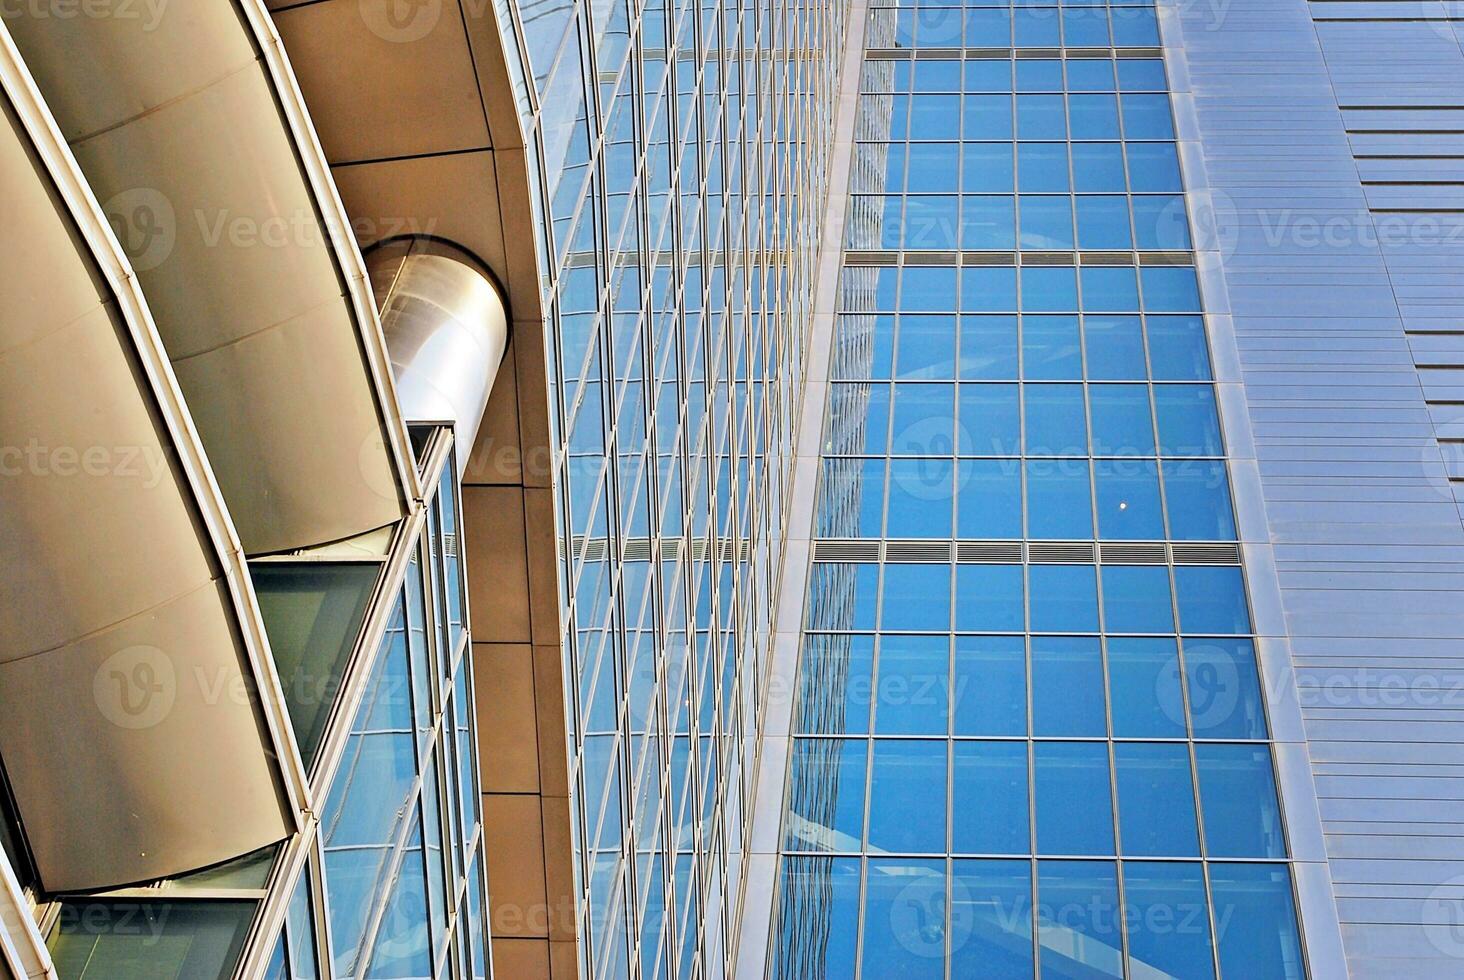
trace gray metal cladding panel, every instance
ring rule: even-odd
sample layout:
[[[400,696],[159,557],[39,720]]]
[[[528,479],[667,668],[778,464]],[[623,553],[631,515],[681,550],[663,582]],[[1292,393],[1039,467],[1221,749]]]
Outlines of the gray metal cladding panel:
[[[1223,275],[1266,521],[1264,537],[1274,554],[1291,654],[1350,974],[1368,978],[1464,976],[1464,920],[1455,914],[1464,895],[1464,530],[1450,477],[1464,478],[1464,451],[1438,438],[1464,438],[1464,397],[1464,214],[1464,146],[1464,25],[1458,4],[1410,0],[1384,3],[1236,0],[1228,4],[1174,4],[1188,77],[1193,135],[1206,182]]]

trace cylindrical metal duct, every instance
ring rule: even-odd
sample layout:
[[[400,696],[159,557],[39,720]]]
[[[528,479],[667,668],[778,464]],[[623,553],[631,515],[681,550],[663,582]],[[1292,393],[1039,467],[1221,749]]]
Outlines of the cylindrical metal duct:
[[[372,285],[376,296],[401,411],[407,422],[450,422],[455,425],[459,474],[465,470],[507,344],[507,314],[501,293],[467,253],[443,242],[418,238],[387,243],[366,256]]]

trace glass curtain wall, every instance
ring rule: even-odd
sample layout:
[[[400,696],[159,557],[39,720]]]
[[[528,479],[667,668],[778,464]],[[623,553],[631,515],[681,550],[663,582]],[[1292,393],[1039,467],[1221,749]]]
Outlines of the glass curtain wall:
[[[800,393],[839,55],[835,41],[844,36],[843,5],[782,0],[539,0],[516,6],[533,94],[523,100],[539,197],[554,470],[561,544],[566,702],[571,733],[572,822],[582,975],[614,977],[723,976],[742,870],[758,679],[764,671],[774,570],[779,563],[793,412]]]
[[[1148,977],[1301,978],[1306,975],[1207,343],[1154,9],[1149,3],[1049,3],[875,6],[869,13],[812,569],[798,679],[770,972],[774,977]]]

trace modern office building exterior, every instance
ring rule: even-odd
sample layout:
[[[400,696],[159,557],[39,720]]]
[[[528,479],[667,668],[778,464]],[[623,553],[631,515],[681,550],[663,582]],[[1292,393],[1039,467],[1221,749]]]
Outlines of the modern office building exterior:
[[[1464,11],[1445,0],[888,0],[583,0],[33,0],[1,6],[0,548],[0,978],[395,978],[1464,977],[1460,684],[1464,362]]]

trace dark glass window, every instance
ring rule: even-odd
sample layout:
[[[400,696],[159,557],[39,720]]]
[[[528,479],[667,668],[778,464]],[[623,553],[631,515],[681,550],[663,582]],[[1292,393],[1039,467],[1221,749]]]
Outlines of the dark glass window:
[[[58,974],[71,980],[112,980],[124,977],[185,977],[198,980],[231,978],[256,908],[256,902],[202,901],[142,902],[87,900],[63,903],[57,924],[48,942]]]

